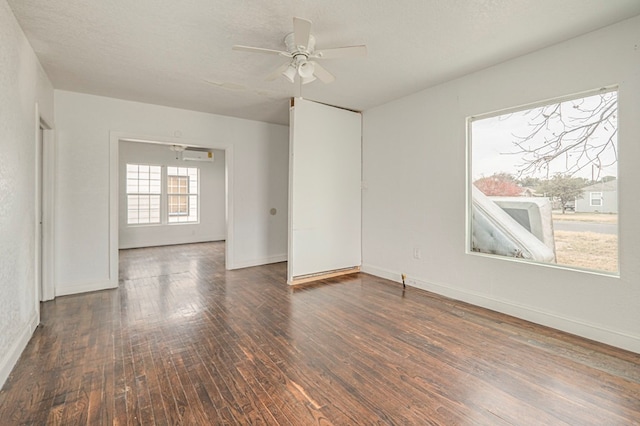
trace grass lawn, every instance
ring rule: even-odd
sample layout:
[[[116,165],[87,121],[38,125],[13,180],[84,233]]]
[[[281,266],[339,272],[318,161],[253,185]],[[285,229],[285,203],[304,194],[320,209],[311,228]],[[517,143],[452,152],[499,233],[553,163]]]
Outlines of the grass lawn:
[[[557,263],[561,265],[565,265],[610,272],[618,272],[618,267],[617,261],[618,255],[618,240],[617,235],[613,235],[587,232],[554,231],[555,239]]]
[[[618,239],[616,235],[588,232],[575,232],[554,230],[557,264],[610,272],[618,272]],[[553,222],[587,222],[609,224],[616,224],[618,220],[618,214],[586,213],[580,213],[568,212],[564,214],[558,211],[553,211]]]

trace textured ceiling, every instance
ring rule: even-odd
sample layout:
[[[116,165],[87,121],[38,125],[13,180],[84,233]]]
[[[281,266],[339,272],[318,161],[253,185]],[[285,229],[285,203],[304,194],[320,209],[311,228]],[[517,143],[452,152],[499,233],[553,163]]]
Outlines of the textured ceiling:
[[[410,93],[640,14],[640,1],[634,0],[343,0],[191,0],[187,2],[172,0],[7,0],[55,88],[284,124],[288,122],[288,97],[297,96],[356,110],[364,110]],[[291,31],[293,15],[312,20],[317,49],[366,43],[369,55],[365,58],[324,60],[322,64],[336,76],[336,82],[326,85],[318,81],[301,87],[282,78],[270,82],[263,79],[286,58],[230,50],[235,43],[282,50],[284,36]]]

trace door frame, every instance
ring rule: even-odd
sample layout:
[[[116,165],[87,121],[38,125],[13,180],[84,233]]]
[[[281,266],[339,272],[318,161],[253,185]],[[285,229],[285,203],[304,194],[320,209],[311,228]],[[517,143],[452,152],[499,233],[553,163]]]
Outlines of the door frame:
[[[227,270],[234,268],[232,256],[234,235],[233,230],[233,175],[233,145],[212,144],[208,141],[179,138],[170,138],[111,131],[110,135],[109,156],[109,288],[118,288],[119,278],[119,143],[123,141],[172,145],[183,145],[194,146],[225,151],[225,205],[226,227],[225,252],[225,266]]]
[[[56,148],[55,131],[52,125],[53,121],[47,117],[43,116],[36,102],[35,148],[34,195],[34,224],[35,228],[34,289],[35,310],[37,314],[39,324],[39,302],[55,299],[55,262],[55,225],[55,166]],[[42,129],[42,141],[40,142],[40,129]],[[42,218],[42,225],[39,224]]]

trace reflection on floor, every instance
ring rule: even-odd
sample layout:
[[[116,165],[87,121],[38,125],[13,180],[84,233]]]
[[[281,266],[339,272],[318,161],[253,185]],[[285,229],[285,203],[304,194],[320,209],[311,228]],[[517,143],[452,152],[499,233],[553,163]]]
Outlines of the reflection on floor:
[[[421,291],[363,274],[343,277],[295,290],[286,285],[286,263],[229,271],[224,270],[224,243],[205,243],[122,251],[119,289],[64,297],[42,304],[42,322],[0,394],[0,415],[4,424],[296,424],[573,424],[632,424],[640,418],[640,355],[619,350]]]

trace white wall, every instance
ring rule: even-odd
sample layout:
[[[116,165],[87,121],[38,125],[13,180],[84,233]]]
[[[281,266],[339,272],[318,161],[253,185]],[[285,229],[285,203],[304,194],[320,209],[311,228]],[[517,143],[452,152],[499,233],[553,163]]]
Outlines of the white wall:
[[[58,134],[58,196],[56,204],[56,252],[56,294],[66,294],[111,287],[115,281],[110,270],[110,204],[110,134],[143,135],[145,140],[182,140],[191,145],[232,150],[233,158],[227,156],[226,166],[232,167],[232,199],[229,210],[233,220],[233,228],[228,230],[234,241],[227,258],[228,267],[235,268],[286,260],[287,232],[288,127],[129,101],[55,90],[56,123]],[[274,216],[269,213],[271,208],[276,208],[278,213]]]
[[[314,102],[296,98],[290,116],[290,137],[289,206],[289,240],[288,283],[295,284],[294,280],[308,275],[325,273],[361,266],[361,163],[362,119],[359,113]]]
[[[41,117],[53,125],[53,89],[5,0],[0,0],[0,207],[0,387],[4,382],[37,325],[35,279],[35,198],[36,130],[38,123],[36,116],[36,102]]]
[[[640,353],[640,234],[638,184],[640,180],[640,46],[640,16],[632,19],[369,110],[364,113],[363,148],[363,270],[398,281],[402,272],[407,273],[409,284],[631,350]],[[620,278],[535,265],[465,253],[467,239],[465,235],[466,214],[465,117],[598,88],[619,83]],[[413,260],[413,247],[420,247],[421,260]]]
[[[142,247],[224,240],[226,236],[225,205],[225,150],[213,150],[214,156],[214,162],[184,161],[165,145],[146,143],[122,141],[119,146],[119,248],[127,248]],[[199,223],[162,224],[146,225],[127,225],[126,171],[126,163],[199,168]]]

